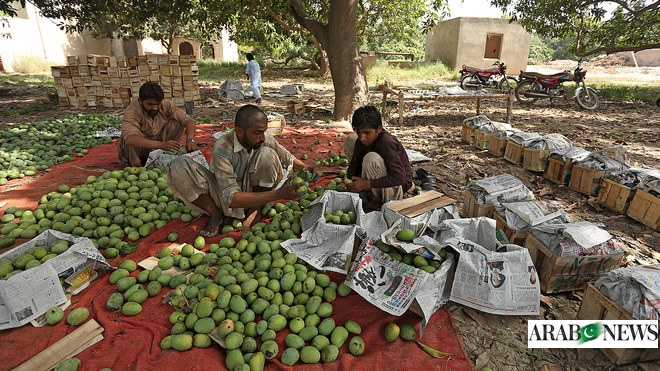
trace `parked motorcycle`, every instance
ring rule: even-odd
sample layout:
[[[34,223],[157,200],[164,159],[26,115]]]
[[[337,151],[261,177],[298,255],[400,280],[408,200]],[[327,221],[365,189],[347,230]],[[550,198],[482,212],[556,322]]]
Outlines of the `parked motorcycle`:
[[[569,81],[574,81],[577,86],[574,96],[576,102],[582,109],[593,110],[599,107],[599,99],[596,90],[586,85],[585,79],[586,71],[581,67],[582,59],[580,59],[576,68],[573,72],[569,70],[559,73],[548,75],[532,72],[521,72],[518,86],[516,87],[515,94],[517,101],[524,105],[531,105],[539,99],[547,98],[552,99],[556,98],[567,99],[569,95],[568,91],[562,84]]]
[[[516,87],[518,82],[515,77],[506,75],[506,65],[503,63],[498,61],[494,63],[492,68],[485,69],[463,65],[461,70],[460,87],[465,90],[476,89],[480,87],[498,89],[503,90]]]

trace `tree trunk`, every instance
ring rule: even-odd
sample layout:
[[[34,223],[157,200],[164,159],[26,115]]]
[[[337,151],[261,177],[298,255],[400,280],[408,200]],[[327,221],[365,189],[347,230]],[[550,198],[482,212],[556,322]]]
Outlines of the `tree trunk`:
[[[368,88],[365,74],[358,48],[358,43],[356,29],[358,0],[332,0],[328,28],[328,44],[326,48],[328,55],[335,93],[335,116],[336,120],[350,119],[354,110],[368,103]]]
[[[368,89],[362,61],[359,55],[356,29],[358,0],[332,0],[330,11],[329,23],[325,25],[309,17],[302,4],[299,0],[289,0],[291,12],[298,23],[313,34],[327,54],[335,92],[335,106],[334,115],[337,120],[350,119],[354,110],[368,103]]]

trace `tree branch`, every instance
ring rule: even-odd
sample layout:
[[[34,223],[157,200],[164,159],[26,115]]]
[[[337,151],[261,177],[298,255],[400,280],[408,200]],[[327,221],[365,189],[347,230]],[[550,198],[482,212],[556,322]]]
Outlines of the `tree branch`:
[[[322,45],[327,45],[328,41],[327,26],[309,17],[303,6],[299,0],[289,0],[289,8],[291,13],[298,23],[306,29],[310,31]]]

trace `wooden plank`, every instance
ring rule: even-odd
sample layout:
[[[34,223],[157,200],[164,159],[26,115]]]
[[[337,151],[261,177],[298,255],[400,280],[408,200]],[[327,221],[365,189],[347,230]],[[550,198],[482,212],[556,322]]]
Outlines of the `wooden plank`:
[[[468,144],[472,144],[474,141],[474,135],[475,129],[466,125],[463,125],[461,129],[462,130],[461,135],[461,141]]]
[[[435,190],[431,190],[422,194],[393,203],[387,206],[387,208],[395,212],[398,212],[409,207],[429,201],[439,197],[443,197],[443,194]]]
[[[499,157],[503,157],[505,153],[507,142],[507,140],[503,138],[500,138],[491,134],[488,134],[485,139],[488,143],[488,152],[495,156]]]
[[[521,164],[523,157],[523,153],[524,147],[518,144],[511,140],[507,140],[507,145],[504,156],[504,159],[514,164]]]
[[[46,371],[51,369],[64,359],[68,359],[103,338],[101,334],[105,330],[93,319],[91,319],[74,331],[26,361],[14,369],[16,371]]]
[[[445,196],[438,198],[424,204],[420,204],[406,209],[400,213],[408,217],[414,217],[422,214],[428,211],[447,206],[455,203],[455,200]]]

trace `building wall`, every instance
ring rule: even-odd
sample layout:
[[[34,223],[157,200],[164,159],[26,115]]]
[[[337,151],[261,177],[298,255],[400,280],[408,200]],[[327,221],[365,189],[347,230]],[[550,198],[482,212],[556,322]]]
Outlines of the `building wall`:
[[[649,49],[641,51],[635,53],[635,58],[639,67],[660,67],[660,49]]]
[[[9,72],[13,72],[15,61],[26,56],[32,56],[32,58],[45,60],[52,65],[66,65],[66,56],[73,55],[98,54],[115,56],[151,54],[163,54],[167,52],[158,41],[147,39],[143,40],[99,39],[94,38],[89,32],[71,34],[59,29],[53,20],[40,16],[37,9],[31,3],[26,2],[25,8],[19,9],[17,17],[8,18],[9,28],[2,28],[0,32],[7,32],[11,34],[11,38],[0,38],[0,56],[2,60],[4,69]],[[236,43],[230,40],[227,32],[223,30],[221,39],[213,44],[216,59],[227,61],[238,61],[238,49]],[[201,43],[176,37],[174,44],[174,54],[178,54],[178,44],[186,40],[192,44],[195,55],[199,57]]]
[[[426,54],[426,60],[445,60],[453,70],[460,69],[463,64],[485,68],[491,67],[498,58],[484,58],[487,34],[502,34],[502,40],[499,60],[507,65],[507,73],[511,75],[517,75],[520,70],[526,70],[528,56],[531,39],[531,34],[525,31],[523,27],[516,23],[509,23],[509,19],[497,18],[483,18],[461,17],[438,23],[427,35]]]
[[[426,35],[425,61],[437,62],[441,61],[446,63],[453,68],[457,57],[458,46],[460,33],[460,26],[461,18],[456,18],[441,22],[434,26]]]

